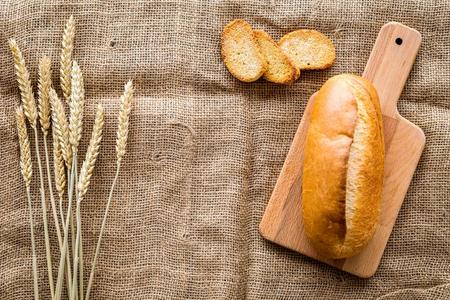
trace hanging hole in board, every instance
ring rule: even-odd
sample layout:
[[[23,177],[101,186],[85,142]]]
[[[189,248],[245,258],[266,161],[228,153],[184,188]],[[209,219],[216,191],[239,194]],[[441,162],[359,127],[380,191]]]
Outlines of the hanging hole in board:
[[[395,43],[398,45],[401,45],[403,42],[402,38],[399,37],[395,39]]]

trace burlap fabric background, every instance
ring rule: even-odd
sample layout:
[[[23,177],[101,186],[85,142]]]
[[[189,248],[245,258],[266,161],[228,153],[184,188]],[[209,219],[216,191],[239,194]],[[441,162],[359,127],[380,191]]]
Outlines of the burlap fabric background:
[[[44,53],[53,57],[54,83],[59,86],[57,73],[62,29],[70,14],[74,14],[77,24],[75,56],[84,71],[87,91],[86,129],[82,149],[84,154],[93,118],[94,103],[103,102],[107,113],[105,134],[98,163],[88,195],[83,206],[85,260],[91,259],[115,165],[115,135],[118,98],[127,79],[135,79],[136,101],[132,118],[128,151],[117,186],[98,267],[92,299],[450,299],[450,82],[450,1],[214,1],[67,1],[25,1],[2,1],[0,12],[0,213],[0,300],[32,299],[32,284],[29,233],[24,185],[19,172],[19,154],[14,115],[19,99],[12,61],[7,45],[7,38],[15,37],[22,48],[33,78],[36,78],[38,60]],[[377,273],[369,280],[359,279],[265,241],[258,233],[258,225],[309,97],[330,76],[343,72],[361,73],[380,27],[392,19],[413,27],[423,34],[423,45],[399,104],[401,114],[422,128],[427,136],[426,147]],[[276,39],[297,28],[312,27],[332,37],[337,49],[337,63],[328,71],[304,72],[299,81],[289,88],[260,81],[250,84],[240,83],[229,75],[219,57],[219,37],[222,27],[233,18],[244,18],[257,28],[265,29]],[[42,226],[36,176],[33,185],[38,244],[40,285],[43,294],[47,291]],[[53,228],[52,242],[57,245]]]

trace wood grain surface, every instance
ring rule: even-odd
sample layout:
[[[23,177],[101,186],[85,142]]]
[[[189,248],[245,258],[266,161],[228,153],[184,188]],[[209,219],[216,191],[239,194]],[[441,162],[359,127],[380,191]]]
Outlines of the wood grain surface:
[[[263,237],[273,242],[358,276],[366,278],[371,276],[376,272],[396,219],[424,147],[425,143],[425,137],[421,129],[399,115],[397,108],[397,103],[413,64],[421,42],[421,36],[419,32],[399,23],[392,22],[384,25],[381,29],[370,56],[363,75],[373,83],[378,91],[383,115],[386,150],[384,180],[380,220],[378,227],[372,239],[365,249],[358,255],[347,259],[337,260],[330,260],[318,255],[310,244],[304,232],[301,210],[301,193],[304,143],[309,121],[309,113],[314,97],[310,99],[303,116],[260,224],[260,231]]]

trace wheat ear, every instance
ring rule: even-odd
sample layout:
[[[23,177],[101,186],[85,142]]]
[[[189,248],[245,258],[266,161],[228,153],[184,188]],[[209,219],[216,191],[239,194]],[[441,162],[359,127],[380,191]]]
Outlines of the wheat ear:
[[[27,118],[34,132],[35,148],[37,158],[40,182],[40,191],[42,212],[44,229],[44,234],[47,263],[48,278],[52,299],[54,298],[54,290],[50,244],[48,230],[46,200],[43,175],[41,162],[41,158],[39,149],[37,124],[37,115],[38,115],[35,101],[27,68],[22,54],[15,40],[11,38],[9,45],[14,59],[17,79],[21,93],[24,114]]]
[[[120,107],[118,121],[117,139],[116,142],[117,160],[116,173],[111,187],[107,203],[104,214],[95,252],[86,292],[85,300],[89,300],[95,273],[95,269],[100,249],[103,234],[106,226],[106,222],[112,199],[113,192],[117,181],[122,160],[125,153],[128,136],[129,120],[133,98],[134,91],[132,81],[129,81],[125,86],[125,90],[120,99]]]
[[[13,56],[18,84],[21,94],[23,109],[24,113],[28,120],[33,129],[36,125],[37,115],[37,110],[34,97],[29,74],[28,70],[27,70],[24,58],[15,40],[9,40],[9,45]]]
[[[54,125],[53,128],[60,144],[61,152],[68,170],[72,169],[71,168],[72,162],[72,149],[70,145],[69,138],[69,126],[66,117],[63,105],[61,101],[57,95],[54,89],[50,89],[50,99],[52,111],[52,120]]]
[[[86,194],[95,165],[96,160],[99,152],[100,142],[101,142],[104,122],[104,110],[101,104],[98,104],[96,111],[95,123],[93,127],[92,136],[87,150],[85,159],[82,166],[79,177],[79,181],[77,189],[78,196],[77,200],[81,202]]]
[[[30,186],[31,182],[32,174],[32,166],[31,157],[30,144],[27,132],[25,117],[22,106],[19,106],[16,111],[16,118],[18,134],[19,139],[20,151],[20,166],[22,175],[26,186]]]
[[[45,138],[48,134],[48,131],[50,127],[50,117],[51,110],[50,105],[49,94],[52,83],[51,76],[51,60],[46,55],[40,60],[39,65],[38,96],[39,118],[42,130]]]
[[[62,154],[61,148],[58,137],[55,132],[54,125],[53,126],[52,134],[53,138],[53,148],[54,166],[55,186],[59,196],[60,216],[62,224],[64,223],[64,216],[62,204],[64,196],[66,185],[65,163]]]
[[[79,142],[81,138],[84,106],[84,85],[82,73],[79,66],[75,60],[73,64],[71,76],[72,76],[71,87],[72,91],[71,96],[70,106],[69,129],[69,141],[71,145],[73,154],[77,153]]]
[[[98,156],[100,144],[102,137],[104,122],[104,111],[102,105],[98,104],[96,112],[95,122],[93,127],[91,139],[87,150],[85,159],[82,166],[79,177],[77,189],[77,205],[76,210],[77,228],[77,232],[75,246],[75,251],[73,271],[72,296],[74,296],[77,284],[77,274],[79,258],[78,256],[79,252],[80,237],[81,231],[81,224],[80,205],[87,192],[94,169],[96,161]]]
[[[118,126],[116,146],[117,158],[118,163],[120,163],[125,153],[128,136],[129,122],[129,117],[131,109],[131,103],[132,105],[134,91],[132,81],[129,81],[125,86],[124,93],[121,97],[120,102],[120,108],[118,120]]]
[[[16,111],[16,117],[18,134],[20,150],[20,166],[22,175],[25,183],[28,203],[29,215],[30,228],[31,234],[32,256],[32,268],[33,272],[34,292],[34,299],[39,300],[38,276],[37,271],[37,260],[35,247],[34,226],[31,200],[30,191],[30,187],[32,175],[32,167],[30,145],[26,127],[25,116],[22,107],[19,107]]]
[[[60,65],[60,78],[61,86],[63,93],[65,101],[69,103],[71,95],[71,78],[72,60],[72,56],[74,44],[75,30],[75,22],[73,16],[71,16],[65,26],[62,41],[62,47]]]

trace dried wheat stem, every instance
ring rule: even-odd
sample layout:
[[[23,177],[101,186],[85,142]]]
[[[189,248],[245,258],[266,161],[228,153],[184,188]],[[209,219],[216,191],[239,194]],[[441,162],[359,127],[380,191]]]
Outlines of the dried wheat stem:
[[[134,90],[131,80],[125,86],[125,90],[120,100],[120,107],[118,121],[118,126],[116,146],[117,156],[117,163],[116,172],[110,191],[102,222],[102,223],[98,239],[88,283],[85,300],[89,300],[95,273],[95,269],[100,249],[103,234],[106,226],[106,222],[110,207],[114,190],[116,185],[120,169],[122,159],[125,154],[128,135],[129,121],[129,117],[133,100],[133,94]]]
[[[74,60],[72,69],[71,92],[70,110],[69,125],[69,141],[71,145],[72,149],[72,153],[77,153],[79,142],[81,138],[84,106],[84,85],[82,73],[79,66]]]
[[[51,179],[51,175],[49,163],[48,151],[47,140],[46,136],[44,136],[44,144],[46,157],[47,173],[51,204],[52,208],[53,217],[55,222],[55,227],[57,232],[58,244],[61,253],[63,247],[63,243],[61,233],[60,225],[54,197]],[[67,269],[66,274],[69,284],[67,285],[68,293],[70,293],[71,289],[71,285],[68,278],[71,278],[70,257],[71,256],[67,256],[66,259],[68,268]],[[61,221],[61,227],[64,223],[62,212],[62,200],[60,197],[59,205]],[[62,162],[63,170],[64,174],[64,162]],[[58,144],[58,140],[56,138],[56,144]],[[56,159],[54,156],[54,161],[56,164]],[[57,180],[55,177],[55,183]],[[64,178],[65,181],[65,175]],[[58,185],[58,183],[55,184]]]
[[[34,127],[35,147],[36,154],[37,158],[38,166],[40,181],[40,188],[41,202],[43,217],[44,232],[45,246],[47,261],[48,276],[50,289],[51,293],[52,299],[54,299],[54,286],[52,270],[52,263],[51,256],[50,243],[48,229],[48,223],[46,202],[43,173],[42,171],[41,158],[39,149],[38,132],[37,127]]]
[[[68,207],[66,216],[63,228],[64,231],[63,246],[61,253],[59,265],[58,270],[57,285],[56,283],[55,298],[57,300],[61,300],[61,295],[63,280],[63,275],[65,271],[65,264],[66,258],[68,254],[68,239],[69,225],[72,208],[73,185],[69,184],[74,180],[74,168],[72,168],[68,177],[69,178],[68,197]]]
[[[75,300],[78,300],[78,296],[80,300],[84,299],[83,298],[83,294],[82,296],[81,294],[83,290],[83,278],[84,264],[83,259],[82,238],[82,232],[81,227],[82,229],[81,220],[81,214],[79,214],[79,216],[77,220],[77,225],[80,229],[79,234],[79,247],[77,248],[79,252],[78,254],[79,258],[79,281],[78,286],[80,290],[80,294],[79,296],[76,292],[75,295]],[[78,185],[78,164],[76,164],[75,167],[75,181],[74,183],[76,188]],[[74,241],[73,247],[75,247],[75,243]]]
[[[90,295],[94,279],[95,271],[96,266],[99,253],[100,253],[100,249],[102,238],[106,225],[107,216],[109,211],[113,193],[118,177],[120,168],[120,164],[117,164],[115,177],[114,178],[110,191],[107,204],[105,210],[98,239],[94,256],[92,263],[92,267],[90,273],[88,283],[86,290],[86,293],[85,300],[89,300]]]
[[[84,263],[83,256],[82,237],[82,231],[80,230],[79,247],[79,252],[80,250],[79,257],[80,264],[79,269],[79,281],[80,279],[79,288],[79,298],[80,300],[84,300],[84,281],[83,283],[84,275]],[[80,229],[81,229],[82,228],[81,221],[81,216],[80,214],[79,225]]]
[[[90,179],[93,173],[96,161],[98,156],[100,144],[102,136],[104,121],[104,111],[102,105],[98,104],[96,112],[95,122],[93,127],[91,139],[86,153],[86,157],[83,163],[80,173],[77,188],[77,205],[76,210],[77,228],[77,232],[75,246],[75,251],[73,273],[72,293],[73,297],[77,286],[77,274],[79,259],[79,249],[81,234],[81,224],[80,205],[87,192],[88,187],[90,183]]]
[[[50,115],[51,111],[49,94],[52,83],[51,76],[51,59],[45,56],[40,60],[39,65],[38,96],[39,119],[41,125],[41,129],[43,132],[45,137],[47,137],[50,126]]]
[[[20,164],[21,172],[26,186],[27,200],[28,200],[29,218],[31,235],[32,255],[32,268],[33,272],[34,294],[34,299],[39,300],[38,278],[37,269],[37,263],[35,246],[34,227],[32,208],[30,192],[30,188],[32,173],[32,167],[30,145],[27,132],[25,118],[22,107],[19,107],[16,111],[16,116],[18,135],[19,139],[20,153]]]
[[[54,163],[55,184],[58,192],[59,198],[59,210],[61,221],[62,226],[64,226],[64,220],[63,203],[64,195],[66,184],[66,180],[65,165],[64,160],[62,156],[60,145],[57,137],[55,134],[55,130],[53,130],[53,141]],[[67,286],[69,291],[68,293],[70,296],[71,286],[71,277],[72,279],[71,271],[70,254],[68,251],[66,256],[67,264]]]
[[[71,170],[72,162],[72,149],[70,145],[69,138],[69,126],[66,117],[63,105],[61,101],[58,97],[54,89],[50,89],[50,98],[52,113],[52,120],[54,124],[53,128],[60,144],[61,152],[68,170]]]
[[[60,228],[59,220],[57,211],[54,197],[53,193],[52,180],[51,175],[49,158],[48,151],[47,139],[44,135],[43,141],[44,139],[44,146],[45,154],[46,166],[48,182],[49,191],[50,195],[50,199],[53,217],[54,219],[55,225],[58,241],[60,247],[60,251],[61,251],[62,245],[62,238]]]
[[[38,284],[37,263],[37,259],[35,247],[34,227],[33,223],[32,208],[30,190],[30,186],[26,186],[26,191],[28,203],[29,215],[29,219],[31,230],[32,252],[32,260],[33,276],[34,294],[34,298],[35,300],[39,300],[39,289]]]
[[[61,86],[63,93],[65,101],[69,104],[71,93],[71,79],[72,57],[74,43],[75,31],[75,22],[73,16],[71,16],[65,26],[62,41],[62,47],[60,65],[61,63],[60,72],[60,78]]]
[[[15,40],[9,40],[9,44],[14,60],[17,79],[21,95],[24,113],[28,120],[33,129],[36,125],[37,115],[37,110],[34,97],[30,79],[29,73],[26,67],[25,61],[21,52]]]
[[[70,183],[72,192],[73,194],[74,192],[76,198],[76,193],[77,193],[76,189],[78,180],[78,157],[76,152],[73,156],[73,160],[72,167],[74,170],[74,177]],[[70,211],[70,218],[71,240],[71,248],[73,257],[75,257],[75,251],[76,229],[74,221],[74,215],[72,211]],[[74,298],[70,298],[73,300],[78,300],[78,294],[75,292],[78,290],[78,286],[73,286],[74,292]],[[77,274],[73,274],[71,278],[70,279],[70,283],[69,283],[72,287],[73,281],[73,276],[77,276]],[[67,255],[69,256],[71,251],[68,251]],[[72,291],[69,295],[70,296],[72,295]]]

